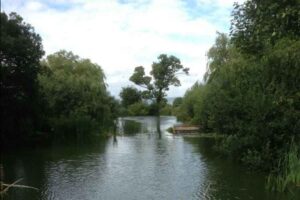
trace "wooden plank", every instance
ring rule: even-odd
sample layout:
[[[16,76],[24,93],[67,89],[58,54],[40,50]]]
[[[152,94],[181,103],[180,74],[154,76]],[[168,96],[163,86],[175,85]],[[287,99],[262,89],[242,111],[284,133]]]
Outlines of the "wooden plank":
[[[199,127],[176,127],[175,130],[181,130],[185,131],[186,129],[186,131],[193,130],[199,130]]]
[[[182,125],[177,125],[173,126],[173,131],[175,134],[178,133],[191,133],[196,132],[200,130],[200,126],[183,125]]]

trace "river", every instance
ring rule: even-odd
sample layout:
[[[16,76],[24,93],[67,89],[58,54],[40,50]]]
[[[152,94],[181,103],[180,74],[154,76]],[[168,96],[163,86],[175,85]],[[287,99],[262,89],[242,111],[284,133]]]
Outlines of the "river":
[[[57,145],[45,148],[34,148],[16,151],[4,154],[2,160],[6,183],[22,178],[21,184],[37,187],[39,191],[18,188],[12,189],[5,195],[5,199],[17,199],[30,200],[34,199],[77,200],[94,200],[105,199],[109,200],[120,199],[124,200],[163,199],[188,199],[253,200],[270,200],[293,199],[296,195],[267,192],[264,187],[265,178],[263,174],[252,172],[239,165],[214,154],[212,150],[213,140],[194,137],[174,136],[165,130],[177,122],[175,117],[161,117],[161,137],[156,133],[156,120],[152,117],[130,117],[119,119],[119,129],[120,137],[95,140],[88,144],[80,143],[65,145]]]

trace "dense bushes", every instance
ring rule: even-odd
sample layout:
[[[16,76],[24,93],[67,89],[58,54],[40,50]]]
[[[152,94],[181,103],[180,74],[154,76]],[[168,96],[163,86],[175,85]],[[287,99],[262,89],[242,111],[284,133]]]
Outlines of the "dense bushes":
[[[71,132],[71,134],[88,133],[92,131],[104,131],[113,125],[112,123],[115,116],[112,109],[114,103],[107,92],[104,80],[105,78],[104,74],[101,68],[96,64],[91,63],[88,59],[82,59],[70,52],[60,51],[47,57],[47,59],[42,62],[44,66],[44,72],[40,73],[38,78],[40,87],[40,93],[46,104],[48,117],[48,122],[55,131],[64,133]]]
[[[300,140],[300,119],[300,40],[299,29],[295,15],[300,17],[299,4],[294,1],[277,3],[272,1],[262,2],[248,1],[241,5],[236,5],[233,15],[232,34],[231,38],[223,34],[219,34],[215,45],[208,51],[208,68],[203,85],[196,83],[184,96],[179,117],[204,126],[206,130],[228,135],[217,147],[219,151],[240,161],[252,168],[262,169],[270,173],[270,177],[276,177],[281,180],[273,188],[280,190],[287,188],[279,186],[284,182],[284,186],[299,184],[300,180],[299,175],[289,178],[291,174],[299,174]],[[278,11],[279,19],[273,19],[258,11],[260,9],[273,13]],[[281,15],[284,9],[288,10],[286,16],[290,21],[281,20]],[[283,32],[277,27],[288,27],[288,32]],[[277,4],[283,4],[283,8]],[[255,43],[258,38],[259,42]]]
[[[203,85],[196,83],[185,95],[178,116],[182,119],[191,121],[192,123],[201,124],[206,130],[228,135],[228,137],[221,142],[217,148],[221,152],[238,160],[246,164],[251,168],[262,169],[271,173],[281,177],[285,167],[289,170],[289,163],[281,164],[288,160],[282,158],[289,153],[291,145],[295,145],[298,147],[293,151],[299,160],[299,124],[300,114],[299,110],[300,96],[299,80],[300,74],[300,41],[291,40],[286,38],[279,41],[273,46],[267,49],[261,58],[249,56],[232,51],[226,63],[220,65],[218,71],[214,71],[214,76],[209,78],[209,82]],[[299,176],[294,182],[299,182]],[[297,170],[300,170],[299,165]]]

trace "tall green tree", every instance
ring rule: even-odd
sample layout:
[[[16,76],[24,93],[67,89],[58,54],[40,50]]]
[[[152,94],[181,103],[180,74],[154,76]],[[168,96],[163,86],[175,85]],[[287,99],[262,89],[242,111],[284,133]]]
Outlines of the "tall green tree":
[[[158,62],[154,62],[152,65],[152,69],[150,72],[151,77],[145,75],[144,67],[140,66],[135,68],[133,75],[132,75],[129,80],[140,86],[146,89],[144,92],[144,96],[154,99],[157,109],[157,115],[160,116],[160,111],[162,102],[163,102],[166,95],[166,91],[168,91],[170,86],[180,86],[180,81],[178,78],[179,73],[188,74],[189,69],[183,67],[179,59],[174,56],[169,56],[165,54],[161,54],[158,58]]]
[[[209,82],[217,76],[219,72],[221,67],[229,61],[230,57],[230,51],[232,51],[232,45],[230,41],[230,39],[226,34],[218,32],[216,38],[215,43],[209,50],[207,54],[208,61],[207,66],[207,70],[204,76],[204,81]]]
[[[47,104],[48,108],[48,114],[49,122],[56,131],[65,134],[70,133],[74,134],[79,133],[87,133],[98,130],[107,130],[113,123],[115,117],[116,103],[107,91],[105,81],[105,76],[100,66],[87,59],[82,59],[70,52],[64,51],[60,51],[48,56],[43,62],[45,70],[39,75],[40,91],[41,95]]]
[[[36,33],[31,25],[23,21],[22,17],[15,13],[6,14],[1,12],[1,22],[0,53],[1,73],[0,86],[1,98],[0,102],[1,118],[1,141],[5,144],[9,144],[24,140],[28,135],[32,134],[37,126],[38,119],[38,109],[37,86],[37,75],[40,68],[40,59],[44,54],[41,37]]]

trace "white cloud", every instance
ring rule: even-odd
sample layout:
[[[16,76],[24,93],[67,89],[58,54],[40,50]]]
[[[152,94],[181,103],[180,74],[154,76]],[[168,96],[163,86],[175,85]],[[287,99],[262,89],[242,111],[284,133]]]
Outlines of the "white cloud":
[[[45,8],[43,4],[37,1],[30,1],[27,5],[26,3],[26,7],[25,9],[27,10],[36,11],[43,10],[41,9]]]
[[[240,3],[242,3],[246,1],[244,0],[197,0],[197,3],[201,5],[205,4],[209,4],[213,5],[213,4],[217,6],[222,7],[224,8],[225,7],[227,8],[230,7],[230,9],[235,2]]]
[[[246,1],[247,0],[217,0],[217,1],[220,6],[224,6],[229,7],[231,8],[235,2],[239,3],[240,4]]]
[[[93,61],[101,65],[106,74],[111,93],[117,96],[121,87],[131,84],[128,80],[135,66],[142,65],[149,71],[152,62],[156,60],[157,56],[162,53],[173,54],[181,59],[182,62],[185,66],[190,68],[191,76],[187,78],[182,76],[182,87],[170,90],[169,95],[174,96],[183,95],[185,90],[193,84],[196,80],[201,80],[206,68],[206,59],[205,54],[209,47],[213,44],[216,31],[224,28],[201,17],[192,17],[184,7],[183,1],[175,0],[130,1],[130,3],[125,4],[121,4],[116,0],[87,1],[81,0],[57,0],[53,1],[33,0],[25,1],[13,0],[11,3],[6,2],[2,4],[5,12],[17,11],[26,21],[34,26],[37,33],[42,36],[44,48],[48,55],[62,49],[70,50],[84,58],[89,58]],[[233,0],[228,1],[222,0],[198,0],[199,4],[217,3],[220,8],[220,15],[229,16],[230,13],[224,13],[224,8],[228,8],[233,2]]]

